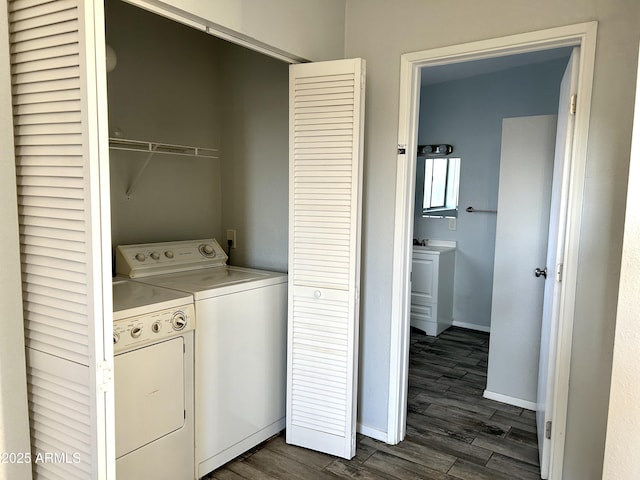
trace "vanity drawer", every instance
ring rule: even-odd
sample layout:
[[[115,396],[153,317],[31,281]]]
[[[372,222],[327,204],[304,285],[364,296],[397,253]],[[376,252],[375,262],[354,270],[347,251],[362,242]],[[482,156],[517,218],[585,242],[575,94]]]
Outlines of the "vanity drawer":
[[[432,297],[418,292],[411,292],[411,306],[412,308],[417,305],[422,306],[432,306],[438,302],[434,302]]]
[[[422,320],[430,321],[434,320],[434,305],[417,305],[412,303],[411,308],[411,318],[414,318]]]

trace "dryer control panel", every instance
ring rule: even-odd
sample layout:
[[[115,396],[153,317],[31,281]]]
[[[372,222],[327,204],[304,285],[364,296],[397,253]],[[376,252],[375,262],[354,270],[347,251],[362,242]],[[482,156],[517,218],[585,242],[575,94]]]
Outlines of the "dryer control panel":
[[[127,318],[114,322],[113,331],[114,354],[151,343],[156,343],[163,340],[195,329],[195,312],[193,304],[188,304],[180,307],[166,309]]]
[[[228,258],[225,252],[215,239],[201,239],[196,240],[126,245],[119,245],[116,250],[116,273],[131,278],[139,278],[167,273],[172,273],[225,265]]]

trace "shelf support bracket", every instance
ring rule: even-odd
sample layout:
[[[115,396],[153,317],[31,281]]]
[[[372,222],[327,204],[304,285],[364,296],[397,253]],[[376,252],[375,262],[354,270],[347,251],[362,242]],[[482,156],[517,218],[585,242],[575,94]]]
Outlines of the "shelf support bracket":
[[[127,200],[131,200],[131,195],[135,187],[141,178],[156,150],[158,145],[153,143],[150,147],[150,150],[145,161],[140,169],[132,181],[127,190],[125,194]]]

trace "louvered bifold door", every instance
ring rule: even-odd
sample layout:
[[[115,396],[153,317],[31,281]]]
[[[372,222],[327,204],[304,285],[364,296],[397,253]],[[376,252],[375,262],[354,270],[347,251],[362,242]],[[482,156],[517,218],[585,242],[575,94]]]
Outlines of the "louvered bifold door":
[[[290,109],[289,304],[286,442],[346,458],[355,456],[355,436],[357,383],[360,241],[363,124],[364,118],[364,59],[352,59],[290,66]]]
[[[8,2],[15,146],[23,290],[28,394],[32,449],[31,462],[35,479],[80,479],[113,478],[113,396],[108,371],[113,362],[111,342],[105,342],[105,334],[111,330],[110,240],[108,208],[108,181],[106,139],[106,77],[103,52],[101,62],[96,61],[97,52],[104,51],[103,2],[86,0],[16,0]]]

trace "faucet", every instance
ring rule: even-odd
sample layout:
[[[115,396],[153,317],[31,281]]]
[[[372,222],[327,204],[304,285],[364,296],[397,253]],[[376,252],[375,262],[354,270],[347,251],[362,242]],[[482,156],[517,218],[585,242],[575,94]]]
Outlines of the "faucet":
[[[428,240],[429,239],[423,239],[419,241],[418,239],[414,238],[413,241],[413,245],[416,246],[427,246]]]

